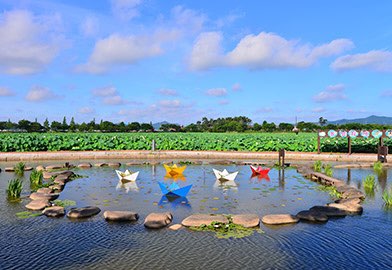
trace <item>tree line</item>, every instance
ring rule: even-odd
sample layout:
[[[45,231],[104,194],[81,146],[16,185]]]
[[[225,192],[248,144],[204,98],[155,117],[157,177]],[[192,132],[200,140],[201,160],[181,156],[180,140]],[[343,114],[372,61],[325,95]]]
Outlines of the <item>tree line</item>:
[[[236,117],[229,117],[213,119],[209,119],[204,116],[201,121],[184,126],[176,124],[162,124],[159,130],[154,130],[152,123],[127,122],[114,123],[102,120],[98,124],[94,119],[89,122],[76,123],[73,117],[68,123],[65,116],[62,122],[55,121],[49,122],[47,118],[42,124],[36,120],[32,122],[24,119],[16,123],[9,121],[0,121],[0,131],[7,132],[152,132],[156,131],[169,132],[289,132],[293,131],[300,132],[314,132],[320,129],[347,129],[345,130],[355,129],[359,130],[364,129],[391,129],[391,125],[368,124],[352,123],[344,124],[340,125],[328,124],[327,120],[321,116],[318,123],[300,121],[296,125],[289,123],[282,123],[276,124],[272,122],[263,121],[262,123],[253,123],[249,117],[241,116]]]

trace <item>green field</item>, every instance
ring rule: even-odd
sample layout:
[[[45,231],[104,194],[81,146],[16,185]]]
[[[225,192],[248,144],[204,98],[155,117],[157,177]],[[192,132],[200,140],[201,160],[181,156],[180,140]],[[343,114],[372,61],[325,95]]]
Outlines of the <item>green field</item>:
[[[313,133],[301,133],[297,135],[293,133],[5,133],[0,135],[0,152],[45,151],[74,150],[72,151],[97,150],[151,150],[152,139],[156,141],[156,150],[207,150],[230,151],[277,151],[282,148],[288,151],[313,152],[317,151],[317,134]],[[321,148],[322,152],[347,152],[347,139],[337,139],[323,138],[321,141]],[[377,139],[354,139],[352,142],[352,152],[371,153],[377,153]],[[383,140],[386,145],[392,146],[392,139]]]

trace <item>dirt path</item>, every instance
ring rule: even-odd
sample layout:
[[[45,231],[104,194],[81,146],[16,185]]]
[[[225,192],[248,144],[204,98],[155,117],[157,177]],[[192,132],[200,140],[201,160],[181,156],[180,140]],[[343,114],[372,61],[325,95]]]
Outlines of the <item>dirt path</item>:
[[[12,152],[0,153],[0,162],[15,161],[30,161],[53,160],[82,160],[117,159],[140,160],[195,160],[199,159],[226,160],[278,160],[278,152],[250,152],[196,151],[138,151],[125,150],[121,151],[68,151],[46,152]],[[319,154],[315,153],[295,152],[286,152],[286,162],[299,161],[312,161],[316,160],[327,161],[358,162],[373,162],[377,161],[377,154],[355,154],[349,155],[345,153],[323,153]]]

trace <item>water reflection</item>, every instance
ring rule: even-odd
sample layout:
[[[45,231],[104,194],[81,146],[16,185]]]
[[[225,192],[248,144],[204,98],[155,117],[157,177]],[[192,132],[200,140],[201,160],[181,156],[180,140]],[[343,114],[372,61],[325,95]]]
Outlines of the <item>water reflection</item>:
[[[236,182],[234,181],[224,181],[216,180],[213,186],[216,189],[221,189],[226,190],[231,189],[235,191],[238,191],[238,186]]]
[[[253,175],[251,176],[251,180],[256,180],[257,178],[258,182],[262,182],[260,181],[265,180],[269,182],[270,180],[270,178],[268,174],[264,175],[260,175],[261,174],[257,175]]]
[[[284,167],[281,169],[279,169],[278,174],[279,184],[279,188],[282,190],[284,190],[285,184],[285,171]]]
[[[163,195],[160,200],[158,204],[160,206],[168,205],[172,207],[170,208],[176,208],[180,207],[191,208],[191,206],[187,198],[185,197],[171,196]]]
[[[136,181],[128,181],[123,179],[119,181],[116,187],[117,190],[119,190],[123,188],[125,188],[127,194],[130,190],[137,192],[139,191],[138,185],[137,185]]]
[[[378,180],[378,182],[381,188],[382,192],[384,191],[387,185],[388,174],[388,170],[384,168],[381,173],[379,173],[377,174]]]
[[[165,180],[169,180],[178,181],[180,180],[184,182],[186,181],[186,177],[183,174],[171,175],[167,173],[164,177]]]

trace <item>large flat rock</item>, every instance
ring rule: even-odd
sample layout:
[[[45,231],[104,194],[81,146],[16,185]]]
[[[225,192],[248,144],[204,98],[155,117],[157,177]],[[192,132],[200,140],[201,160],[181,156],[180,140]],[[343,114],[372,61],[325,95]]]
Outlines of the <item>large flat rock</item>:
[[[101,211],[100,208],[93,206],[86,206],[88,207],[75,208],[71,208],[67,214],[67,217],[70,218],[87,218],[96,215]]]
[[[43,210],[42,212],[45,216],[52,217],[60,217],[65,215],[65,212],[64,207],[58,206],[51,206],[53,207],[48,207]]]
[[[170,224],[173,218],[172,214],[169,212],[166,212],[162,213],[151,213],[145,218],[144,225],[146,228],[153,229],[159,229],[165,227]]]
[[[348,213],[345,211],[335,207],[327,206],[313,206],[313,207],[309,209],[309,211],[320,214],[323,214],[329,217],[345,217]]]
[[[44,193],[46,194],[53,193],[53,189],[49,188],[48,188],[42,187],[44,188],[40,188],[35,192],[40,193]]]
[[[358,204],[354,204],[346,203],[347,204],[341,203],[329,203],[328,206],[340,209],[347,212],[347,213],[352,214],[357,214],[359,215],[363,213],[363,208],[362,206]]]
[[[92,164],[90,163],[82,163],[80,164],[76,167],[84,169],[91,168],[92,166]]]
[[[241,214],[239,215],[234,215],[232,218],[232,220],[234,224],[240,225],[246,228],[250,228],[259,226],[260,221],[259,216],[258,216],[254,214]]]
[[[327,222],[329,218],[328,217],[328,216],[323,213],[316,212],[307,210],[305,210],[300,212],[295,216],[298,218],[302,220],[313,222]]]
[[[299,218],[289,214],[274,214],[270,215],[267,215],[262,217],[262,221],[264,224],[273,225],[280,225],[284,224],[297,223],[299,220]]]
[[[103,215],[106,221],[119,221],[123,222],[128,221],[136,221],[140,218],[139,217],[138,213],[129,211],[105,211]]]
[[[30,194],[30,199],[35,200],[44,200],[51,201],[57,199],[59,197],[59,193],[39,193],[35,192]]]
[[[186,227],[198,227],[202,225],[209,225],[213,222],[215,221],[216,222],[227,223],[229,222],[227,218],[223,215],[219,215],[201,214],[195,214],[186,218],[182,221],[182,225]]]
[[[51,206],[51,203],[47,200],[33,200],[25,206],[27,209],[35,211],[39,211],[45,209],[47,207]]]

